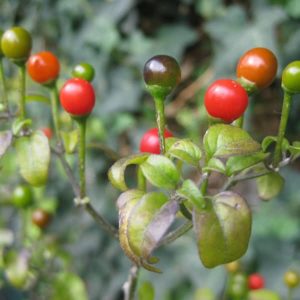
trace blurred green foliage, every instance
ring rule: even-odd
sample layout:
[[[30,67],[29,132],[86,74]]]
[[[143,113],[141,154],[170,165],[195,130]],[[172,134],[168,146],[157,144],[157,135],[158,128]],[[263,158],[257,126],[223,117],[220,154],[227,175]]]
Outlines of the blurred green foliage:
[[[209,69],[212,73],[211,79],[194,90],[184,109],[175,107],[175,112],[169,114],[169,126],[176,134],[190,136],[198,142],[206,124],[202,106],[204,88],[214,78],[228,76],[233,77],[238,58],[245,50],[257,46],[268,47],[276,53],[279,59],[280,71],[289,62],[300,57],[300,2],[296,0],[254,0],[250,1],[194,0],[44,0],[1,0],[0,5],[0,27],[4,29],[16,24],[24,26],[32,33],[34,41],[34,52],[45,49],[51,50],[60,57],[62,66],[60,85],[68,78],[74,65],[83,60],[94,65],[97,74],[93,82],[97,92],[97,106],[89,123],[88,140],[107,144],[121,154],[137,151],[140,137],[147,128],[155,126],[153,104],[144,90],[141,74],[144,62],[154,54],[170,54],[183,63],[183,82],[171,97],[177,101],[177,96]],[[28,292],[21,292],[8,285],[2,274],[1,279],[0,299],[18,300],[23,299],[86,300],[84,284],[90,300],[108,300],[121,299],[121,287],[126,278],[130,264],[117,243],[100,230],[91,218],[73,205],[73,196],[66,178],[58,163],[53,158],[49,183],[44,191],[35,189],[37,206],[54,203],[56,213],[46,237],[42,237],[41,255],[59,258]],[[267,287],[279,292],[283,295],[287,292],[282,282],[283,273],[291,266],[300,267],[300,194],[298,169],[285,169],[286,184],[284,190],[278,198],[268,203],[259,202],[252,184],[246,191],[250,204],[254,211],[254,225],[250,248],[242,263],[248,272],[259,271],[266,277]],[[226,273],[223,267],[207,271],[198,261],[197,252],[189,233],[169,246],[159,250],[163,275],[157,275],[141,271],[141,281],[152,281],[157,299],[166,300],[192,299],[198,288],[212,288],[217,295],[224,288]],[[108,183],[106,173],[112,161],[96,150],[90,150],[87,164],[88,189],[94,206],[117,225],[117,212],[114,204],[118,194]],[[269,90],[253,99],[251,113],[260,112],[257,116],[249,114],[247,126],[259,139],[263,132],[276,131],[281,102],[280,73],[278,79]],[[0,195],[9,195],[15,185],[21,181],[16,172],[16,164],[13,152],[1,160]],[[8,207],[2,207],[0,214],[0,223],[9,228],[9,232],[0,232],[0,240],[13,232],[17,234],[22,228],[18,212]],[[50,114],[44,103],[32,103],[28,106],[36,128],[50,126]],[[299,140],[300,134],[300,101],[294,101],[288,135]],[[13,102],[18,96],[15,68],[5,61],[5,68],[9,77],[10,97]],[[47,95],[47,91],[28,80],[29,92]],[[24,229],[29,237],[39,235],[31,226]],[[256,121],[264,126],[257,132]],[[48,283],[53,276],[55,285]],[[74,165],[74,157],[69,157],[70,162]],[[17,249],[21,249],[22,245],[16,244]]]

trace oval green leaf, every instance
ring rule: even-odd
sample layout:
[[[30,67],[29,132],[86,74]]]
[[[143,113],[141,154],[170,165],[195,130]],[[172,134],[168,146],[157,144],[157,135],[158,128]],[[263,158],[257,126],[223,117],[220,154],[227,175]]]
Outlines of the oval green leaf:
[[[272,172],[268,174],[260,177],[256,179],[258,192],[260,198],[264,200],[269,200],[273,198],[279,194],[283,188],[284,184],[284,178],[277,172]]]
[[[145,281],[141,283],[138,288],[138,299],[141,300],[154,300],[155,298],[155,291],[153,286],[151,282],[149,281]]]
[[[16,140],[17,161],[19,166],[22,177],[30,184],[34,186],[42,186],[46,183],[48,176],[48,172],[50,160],[50,148],[48,138],[40,131],[36,131],[30,136],[21,137]]]
[[[141,168],[144,175],[150,183],[159,188],[174,189],[178,183],[180,178],[180,174],[174,164],[171,160],[162,155],[151,155],[141,164]]]
[[[240,128],[234,126],[223,124],[217,124],[209,128],[205,134],[203,142],[207,157],[209,159],[214,156],[217,157],[227,157],[237,155],[241,155],[250,154],[256,152],[260,149],[260,144],[253,140],[249,134],[245,131]]]
[[[226,166],[226,172],[227,176],[231,176],[232,175],[240,172],[261,162],[265,160],[269,155],[268,153],[258,152],[258,153],[247,155],[230,157],[227,161]]]
[[[212,198],[211,206],[206,209],[201,211],[195,210],[193,216],[194,229],[196,233],[199,255],[202,262],[205,267],[210,268],[239,259],[247,251],[251,230],[251,212],[245,200],[237,194],[232,192],[223,192]]]
[[[219,159],[214,157],[210,159],[205,167],[202,168],[203,172],[214,171],[222,173],[225,173],[225,166],[223,162]]]
[[[185,162],[185,163],[193,165],[197,167],[199,166],[199,162],[201,158],[201,151],[198,146],[191,141],[187,139],[183,139],[175,142],[169,149],[167,153],[170,156],[176,158]]]
[[[185,199],[189,200],[193,205],[200,209],[204,208],[203,205],[204,202],[203,197],[199,189],[195,183],[192,180],[188,179],[184,181],[181,188],[177,190],[178,195],[179,195]]]
[[[117,162],[113,164],[108,173],[108,177],[112,185],[118,189],[124,191],[128,190],[128,188],[125,181],[125,176],[124,178],[126,167],[133,164],[137,164],[137,165],[141,164],[148,158],[149,154],[143,153],[138,153],[140,154],[135,154],[121,159],[117,161]]]

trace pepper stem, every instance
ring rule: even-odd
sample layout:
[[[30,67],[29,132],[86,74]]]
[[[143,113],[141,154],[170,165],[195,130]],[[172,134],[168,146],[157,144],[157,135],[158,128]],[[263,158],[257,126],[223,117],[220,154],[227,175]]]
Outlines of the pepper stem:
[[[282,110],[281,118],[279,128],[277,141],[274,154],[273,163],[274,167],[278,166],[282,158],[282,147],[283,141],[285,134],[290,109],[292,97],[292,94],[286,91],[284,91],[284,96]]]
[[[59,136],[60,124],[58,114],[58,103],[59,99],[57,87],[56,83],[55,81],[51,87],[50,86],[51,104],[52,116],[54,127],[56,137],[59,142],[60,140],[60,134]]]
[[[25,64],[22,64],[18,66],[20,75],[20,100],[19,104],[20,108],[20,117],[21,119],[25,119],[26,117],[25,96],[26,90],[26,71]]]
[[[3,109],[4,111],[8,111],[8,105],[7,90],[6,86],[4,70],[3,65],[3,61],[0,57],[0,78],[2,89],[2,99]]]
[[[85,138],[86,140],[86,127],[87,117],[82,117],[80,118],[76,118],[75,121],[77,122],[78,126],[78,139],[79,143],[78,145],[79,165],[80,186],[80,196],[82,200],[86,195],[86,184],[85,171],[85,167],[86,143]]]
[[[156,120],[158,129],[160,146],[160,150],[161,154],[165,154],[165,138],[164,134],[165,130],[165,122],[164,107],[164,103],[163,99],[159,98],[154,98],[155,103],[156,115]]]

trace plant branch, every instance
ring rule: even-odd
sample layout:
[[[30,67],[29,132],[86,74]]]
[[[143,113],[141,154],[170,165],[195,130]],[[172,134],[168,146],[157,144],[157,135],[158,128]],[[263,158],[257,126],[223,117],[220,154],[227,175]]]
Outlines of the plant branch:
[[[88,212],[97,223],[103,229],[114,238],[118,239],[118,230],[100,215],[89,202],[85,204],[82,204],[83,208]],[[57,155],[63,167],[71,185],[74,193],[76,197],[80,198],[80,187],[76,180],[76,179],[69,164],[65,158],[62,151],[52,148],[52,152]]]
[[[109,147],[101,143],[94,143],[92,142],[87,145],[88,148],[97,149],[103,152],[107,157],[113,159],[111,160],[116,161],[122,157],[117,152],[113,150]]]
[[[191,221],[187,221],[181,225],[173,231],[172,231],[168,234],[160,241],[159,246],[166,245],[171,243],[183,235],[191,229],[192,227],[193,226]]]
[[[135,265],[133,265],[130,270],[129,273],[127,281],[125,282],[123,286],[124,296],[124,300],[134,300],[135,293],[137,285],[137,281],[139,272],[139,267]]]

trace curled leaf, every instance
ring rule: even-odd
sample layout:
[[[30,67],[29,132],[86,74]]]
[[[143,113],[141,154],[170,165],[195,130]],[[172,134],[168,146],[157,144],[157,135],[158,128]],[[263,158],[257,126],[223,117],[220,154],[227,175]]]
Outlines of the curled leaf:
[[[108,173],[108,177],[112,185],[117,188],[123,191],[129,190],[126,184],[124,175],[126,170],[127,166],[134,164],[138,165],[142,163],[146,160],[149,155],[150,154],[142,153],[138,153],[140,154],[135,154],[121,159],[117,161],[117,162],[113,164]]]
[[[75,152],[77,144],[78,144],[78,134],[77,130],[72,130],[74,131],[61,131],[60,134],[63,141],[64,147],[65,150],[67,154],[71,154]]]
[[[214,197],[207,209],[199,211],[195,208],[193,216],[194,229],[196,233],[199,255],[202,262],[205,267],[210,268],[239,259],[247,251],[251,230],[251,212],[245,200],[237,194],[232,192],[222,192]]]
[[[192,180],[188,179],[183,182],[182,187],[178,190],[177,191],[178,195],[188,200],[192,203],[198,208],[204,208],[203,205],[203,196],[202,194],[195,183]]]
[[[134,253],[139,257],[144,257],[143,249],[146,248],[147,245],[143,248],[144,239],[146,230],[148,226],[153,220],[156,214],[161,208],[169,200],[165,194],[157,192],[152,192],[144,195],[131,211],[128,222],[128,238],[129,244]]]
[[[204,146],[208,160],[209,159],[214,156],[217,157],[229,157],[235,155],[241,155],[250,154],[256,152],[260,149],[260,144],[255,141],[251,137],[247,132],[240,128],[234,126],[222,124],[217,124],[209,128],[205,134],[204,139]]]
[[[189,164],[193,165],[197,167],[201,158],[201,151],[198,146],[191,141],[187,139],[183,139],[181,140],[177,140],[170,148],[167,153],[167,155],[169,155],[185,162]]]
[[[180,174],[172,161],[166,157],[162,155],[151,155],[141,164],[141,168],[144,175],[150,183],[157,187],[169,189],[174,189],[178,183],[180,178]]]
[[[46,183],[48,176],[48,172],[50,160],[50,148],[48,138],[40,131],[36,131],[30,136],[21,137],[16,140],[16,144],[17,160],[20,170],[22,177],[30,184],[34,186],[42,186]]]
[[[174,221],[176,217],[176,213],[177,213],[179,209],[179,205],[177,201],[172,200],[164,204],[160,209],[153,217],[151,221],[144,232],[144,236],[142,246],[142,253],[144,258],[148,259],[153,251],[159,244],[162,239]]]
[[[128,229],[129,217],[136,204],[140,201],[144,194],[144,192],[139,190],[128,190],[120,195],[117,201],[117,205],[119,210],[119,233],[120,245],[127,257],[137,265],[141,265],[146,269],[150,271],[159,273],[160,270],[148,264],[141,260],[139,256],[135,254],[130,245],[128,239]],[[153,263],[155,262],[150,262]]]

